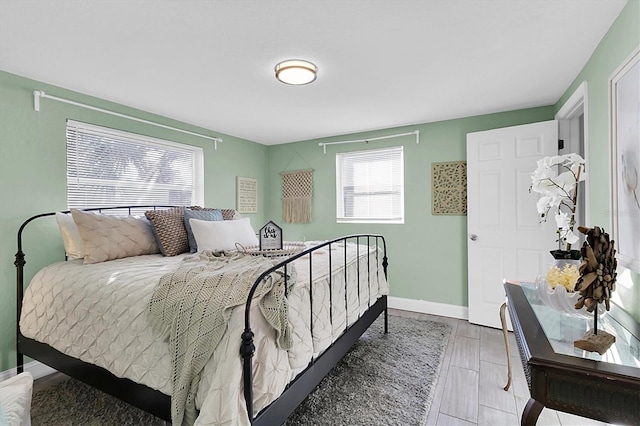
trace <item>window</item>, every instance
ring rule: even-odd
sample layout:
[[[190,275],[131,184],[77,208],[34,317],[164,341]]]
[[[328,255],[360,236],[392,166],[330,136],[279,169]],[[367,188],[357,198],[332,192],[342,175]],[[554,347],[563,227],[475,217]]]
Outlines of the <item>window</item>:
[[[202,148],[195,147],[68,120],[66,132],[67,144],[67,202],[69,208],[79,208],[136,205],[204,205],[204,164]]]
[[[404,223],[404,197],[403,146],[385,149],[371,150],[336,154],[337,210],[337,222],[399,223]]]

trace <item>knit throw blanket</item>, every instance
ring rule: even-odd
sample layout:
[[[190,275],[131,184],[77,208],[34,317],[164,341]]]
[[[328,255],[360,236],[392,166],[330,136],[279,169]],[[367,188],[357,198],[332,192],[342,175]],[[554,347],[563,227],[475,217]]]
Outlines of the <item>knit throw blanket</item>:
[[[196,420],[195,396],[203,369],[226,330],[233,308],[245,304],[250,290],[258,276],[267,269],[275,265],[277,260],[238,253],[204,252],[185,257],[184,262],[173,272],[162,276],[152,296],[148,309],[151,327],[169,341],[172,358],[172,381],[171,412],[173,425],[192,425]],[[253,299],[259,299],[259,307],[267,322],[275,329],[278,347],[289,349],[292,343],[288,321],[288,307],[285,296],[283,273],[275,272],[266,277],[255,293]],[[293,271],[287,280],[287,285],[292,286],[295,280],[295,270],[289,267],[288,271]]]

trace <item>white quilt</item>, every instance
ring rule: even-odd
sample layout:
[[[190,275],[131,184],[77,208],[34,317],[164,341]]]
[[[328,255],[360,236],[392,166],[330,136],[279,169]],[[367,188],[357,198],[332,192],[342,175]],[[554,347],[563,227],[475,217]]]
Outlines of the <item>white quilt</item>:
[[[127,378],[171,395],[171,361],[168,344],[153,333],[147,319],[147,306],[159,278],[174,269],[184,256],[166,257],[159,255],[146,255],[87,265],[78,260],[55,263],[38,272],[25,292],[20,327],[25,336],[45,343],[66,354],[107,369],[117,376]],[[314,283],[311,288],[313,295],[313,316],[309,311],[309,256],[296,260],[297,281],[288,298],[290,312],[289,317],[294,345],[287,351],[275,345],[273,329],[267,324],[256,305],[252,305],[251,315],[256,351],[253,361],[254,381],[254,407],[256,414],[280,395],[290,381],[307,366],[312,357],[322,352],[381,295],[388,293],[388,287],[381,268],[377,268],[375,251],[369,263],[366,259],[367,247],[348,243],[347,290],[345,299],[344,244],[333,244],[331,252],[331,293],[329,289],[329,251],[327,246],[313,253],[312,262]],[[244,306],[234,309],[226,332],[203,371],[196,398],[196,406],[200,411],[196,425],[249,424],[242,388],[242,366],[239,351],[244,324]],[[330,298],[334,308],[329,309]],[[357,260],[358,250],[362,260]]]

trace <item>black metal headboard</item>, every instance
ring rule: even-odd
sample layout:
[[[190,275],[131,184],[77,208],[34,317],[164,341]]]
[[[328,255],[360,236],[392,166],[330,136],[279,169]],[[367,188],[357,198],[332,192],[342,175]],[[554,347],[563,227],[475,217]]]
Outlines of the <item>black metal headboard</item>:
[[[17,235],[17,250],[14,263],[16,267],[16,281],[17,291],[16,295],[17,307],[16,328],[18,334],[19,332],[19,324],[21,315],[22,303],[24,295],[24,267],[26,263],[25,256],[23,249],[23,232],[27,225],[37,219],[55,215],[58,211],[37,214],[24,221],[19,228]],[[148,206],[124,206],[102,207],[79,209],[83,211],[95,211],[100,212],[114,210],[120,210],[125,211],[129,214],[135,210],[151,210],[172,208],[178,206],[166,205],[152,205]],[[62,213],[69,213],[70,209],[65,211],[59,211]],[[18,354],[19,359],[22,356]],[[21,365],[20,359],[18,365]]]

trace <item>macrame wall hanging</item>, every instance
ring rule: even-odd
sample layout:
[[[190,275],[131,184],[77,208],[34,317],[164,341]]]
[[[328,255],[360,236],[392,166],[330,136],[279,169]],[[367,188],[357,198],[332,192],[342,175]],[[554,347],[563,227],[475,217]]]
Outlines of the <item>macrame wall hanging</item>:
[[[313,181],[313,169],[301,170],[285,172],[281,172],[282,180],[282,202],[283,218],[286,223],[307,223],[311,222],[312,193]]]

